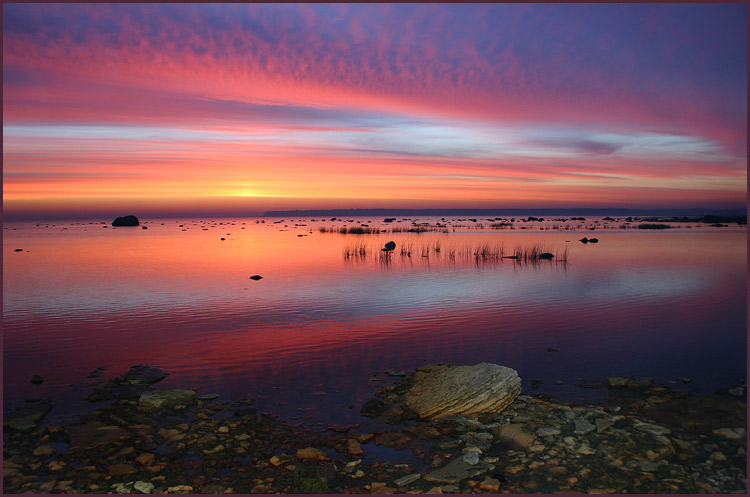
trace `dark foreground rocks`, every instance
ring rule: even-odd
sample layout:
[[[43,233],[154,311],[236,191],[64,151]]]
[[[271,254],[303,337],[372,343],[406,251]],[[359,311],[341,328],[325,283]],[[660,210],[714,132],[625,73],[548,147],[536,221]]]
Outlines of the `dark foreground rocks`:
[[[471,415],[447,414],[437,419],[423,419],[410,409],[404,397],[417,382],[412,374],[381,390],[365,413],[388,423],[378,429],[338,424],[319,429],[289,423],[255,409],[252,401],[226,401],[209,394],[197,395],[191,390],[160,390],[147,386],[136,395],[126,395],[66,426],[47,426],[18,430],[6,426],[4,437],[4,492],[11,493],[368,493],[377,494],[484,493],[746,493],[746,404],[735,397],[698,399],[661,386],[626,388],[605,389],[612,395],[599,405],[574,406],[539,396],[519,395],[500,411],[492,409]],[[385,450],[401,455],[400,462],[384,461],[378,456]]]

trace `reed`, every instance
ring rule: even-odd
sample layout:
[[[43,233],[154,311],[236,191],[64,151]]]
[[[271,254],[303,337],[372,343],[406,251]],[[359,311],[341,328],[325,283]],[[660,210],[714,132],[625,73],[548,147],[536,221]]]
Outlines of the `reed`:
[[[672,225],[655,223],[642,223],[637,226],[638,229],[646,229],[655,230],[670,229],[674,227]]]

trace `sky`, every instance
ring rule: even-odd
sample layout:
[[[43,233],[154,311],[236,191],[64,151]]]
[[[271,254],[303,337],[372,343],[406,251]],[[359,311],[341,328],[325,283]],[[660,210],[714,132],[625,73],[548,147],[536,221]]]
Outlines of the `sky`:
[[[256,215],[268,210],[346,208],[744,208],[747,201],[747,5],[741,4],[3,4],[3,206],[5,219],[68,215],[197,214]]]

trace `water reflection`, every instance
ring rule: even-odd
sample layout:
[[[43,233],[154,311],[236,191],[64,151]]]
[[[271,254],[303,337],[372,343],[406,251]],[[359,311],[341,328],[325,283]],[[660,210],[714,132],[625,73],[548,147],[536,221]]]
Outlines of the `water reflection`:
[[[4,238],[4,399],[11,402],[32,396],[51,396],[62,403],[76,395],[65,385],[85,383],[88,373],[102,366],[113,377],[135,364],[152,363],[172,372],[164,387],[200,387],[202,392],[217,391],[228,398],[266,396],[264,407],[297,416],[359,420],[356,404],[368,399],[383,384],[370,381],[373,372],[393,368],[408,370],[427,362],[473,363],[487,361],[515,367],[526,382],[539,377],[551,394],[576,398],[575,377],[594,379],[609,375],[639,375],[659,378],[692,377],[691,388],[710,393],[744,374],[746,342],[746,233],[719,233],[614,231],[598,235],[599,244],[578,244],[581,233],[485,230],[357,235],[319,232],[290,223],[184,222],[169,220],[137,232],[81,226],[53,232],[43,226],[21,227]],[[38,388],[28,382],[35,373],[46,379]],[[546,253],[554,254],[552,260],[525,255]],[[381,251],[392,240],[393,250]]]

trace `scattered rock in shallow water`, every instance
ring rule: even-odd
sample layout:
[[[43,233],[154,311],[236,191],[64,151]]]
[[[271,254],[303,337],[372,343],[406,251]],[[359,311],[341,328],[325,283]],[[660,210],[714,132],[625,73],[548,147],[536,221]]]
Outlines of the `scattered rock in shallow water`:
[[[575,427],[574,432],[575,434],[584,435],[590,433],[596,429],[596,426],[584,419],[576,419],[574,422]]]
[[[133,486],[134,489],[141,493],[146,494],[150,494],[155,488],[154,484],[148,482],[140,481],[136,481]]]
[[[420,479],[421,475],[418,473],[413,473],[415,474],[410,474],[400,478],[394,481],[394,483],[397,487],[401,487],[407,485],[416,481]]]
[[[38,385],[42,384],[44,380],[43,379],[40,375],[35,375],[31,378],[30,382],[33,384]]]
[[[107,466],[106,471],[111,476],[120,476],[133,474],[137,472],[137,469],[133,466],[129,464],[121,463],[118,463]]]
[[[736,397],[742,397],[745,395],[746,391],[744,387],[732,387],[734,388],[729,388],[727,391],[728,394],[733,396]]]
[[[463,460],[463,457],[458,457],[445,466],[424,476],[425,481],[454,484],[466,479],[485,473],[492,467],[489,464],[479,461],[478,464],[471,464]]]
[[[492,429],[492,432],[502,441],[519,450],[529,450],[534,443],[536,436],[523,430],[523,425],[512,423],[510,424],[505,424]]]
[[[607,387],[610,388],[645,389],[649,388],[653,386],[653,379],[651,378],[612,377],[607,377]]]
[[[300,449],[296,452],[297,458],[304,460],[318,460],[325,461],[329,459],[326,453],[321,450],[311,447]]]
[[[14,249],[14,252],[21,252],[24,250],[21,248],[18,248]]]
[[[384,404],[381,400],[377,399],[373,399],[364,403],[361,409],[361,413],[366,416],[370,416],[373,415],[382,408]]]
[[[28,402],[10,409],[4,416],[3,425],[17,431],[26,431],[34,429],[42,418],[52,409],[53,405],[52,400],[41,400],[33,402]]]
[[[473,366],[439,366],[419,369],[414,376],[414,383],[405,395],[405,405],[423,419],[437,419],[452,414],[460,414],[466,416],[474,416],[484,413],[499,413],[509,405],[521,393],[521,380],[515,370],[495,364],[481,363]]]
[[[138,402],[139,407],[146,409],[174,408],[180,406],[187,406],[193,404],[196,399],[195,391],[182,389],[175,389],[171,390],[157,390],[145,392],[140,395]]]
[[[256,280],[256,281],[262,279],[263,277],[259,275],[252,275],[254,276],[250,276],[249,279]]]
[[[551,253],[546,253],[546,252],[539,255],[539,259],[541,259],[550,260],[554,258],[554,255]]]
[[[395,377],[405,377],[407,376],[407,372],[399,370],[392,369],[384,370],[384,374]]]
[[[720,437],[731,440],[737,440],[742,439],[746,437],[746,428],[721,428],[713,430],[713,434]]]
[[[115,378],[112,382],[117,385],[148,386],[152,385],[161,381],[169,375],[168,372],[160,368],[147,365],[137,365],[131,367],[125,374],[118,378]]]
[[[221,394],[212,393],[210,394],[204,394],[196,396],[196,400],[207,401],[214,400],[221,397]]]

